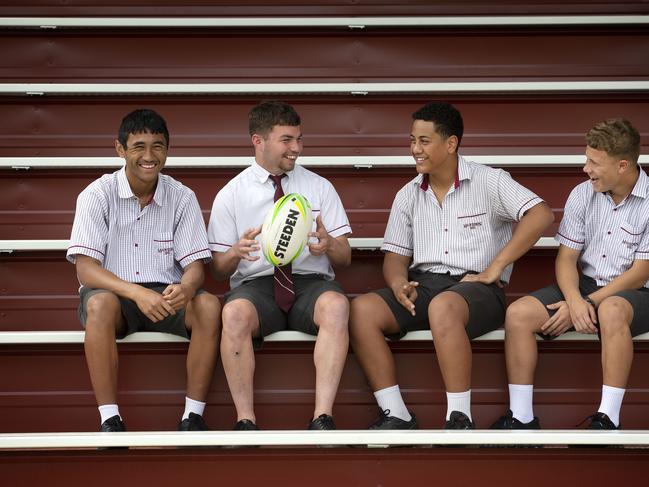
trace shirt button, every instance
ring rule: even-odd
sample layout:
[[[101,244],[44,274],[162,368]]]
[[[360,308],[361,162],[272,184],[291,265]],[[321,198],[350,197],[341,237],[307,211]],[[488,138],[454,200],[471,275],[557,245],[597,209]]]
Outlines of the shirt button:
[[[140,221],[140,217],[139,218],[138,216],[137,221]]]
[[[602,255],[602,258],[606,258],[606,255]]]
[[[137,247],[138,247],[138,245],[136,242],[134,246]],[[610,233],[610,232],[609,231],[609,233]]]
[[[611,231],[608,231],[607,234],[610,235],[611,235]]]
[[[443,252],[446,254],[448,254],[448,251]]]
[[[140,274],[139,271],[136,271],[136,275],[139,275]]]
[[[617,208],[614,208],[613,211],[617,211]]]
[[[448,228],[445,228],[444,231],[447,232],[448,232]]]

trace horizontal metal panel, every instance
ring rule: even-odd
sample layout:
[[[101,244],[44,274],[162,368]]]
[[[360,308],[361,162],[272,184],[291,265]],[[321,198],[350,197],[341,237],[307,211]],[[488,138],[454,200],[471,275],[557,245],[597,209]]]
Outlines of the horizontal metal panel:
[[[242,93],[264,89],[247,83],[301,83],[436,82],[589,81],[643,81],[649,74],[649,34],[646,29],[625,28],[616,30],[564,32],[505,32],[501,31],[435,32],[422,31],[341,33],[270,32],[263,34],[247,32],[228,33],[192,31],[174,32],[84,32],[27,33],[20,31],[0,31],[5,54],[0,60],[0,77],[6,83],[49,83],[43,86],[16,87],[14,92],[51,92],[57,87],[51,83],[194,83],[188,87],[167,87],[166,91],[190,90],[194,93],[207,89]],[[404,86],[404,90],[467,90],[468,86]],[[336,91],[386,91],[388,87],[362,86],[338,87]],[[134,44],[147,55],[132,60]],[[230,86],[199,86],[207,83],[236,83]],[[429,49],[432,44],[444,49]],[[119,93],[130,92],[125,87]]]
[[[534,449],[493,448],[397,448],[393,449],[343,448],[320,450],[306,447],[298,448],[273,448],[225,450],[216,448],[197,448],[138,449],[104,452],[78,451],[6,452],[0,460],[3,477],[8,485],[41,485],[71,487],[91,485],[106,486],[122,482],[127,472],[129,482],[138,485],[150,483],[162,486],[174,485],[180,482],[199,485],[207,479],[216,479],[224,485],[255,485],[262,483],[287,487],[302,487],[306,478],[312,487],[328,487],[332,485],[367,487],[402,485],[405,481],[411,487],[429,487],[432,479],[439,485],[498,485],[504,487],[517,486],[523,478],[527,487],[551,485],[559,479],[565,484],[604,487],[617,483],[621,485],[641,485],[646,474],[647,450],[595,449],[587,447]]]
[[[289,0],[262,2],[255,0],[228,1],[224,0],[206,0],[188,3],[177,0],[139,0],[127,3],[105,0],[84,0],[62,3],[56,0],[5,0],[0,8],[0,15],[13,16],[114,16],[122,18],[132,16],[220,16],[291,16],[308,16],[411,15],[520,15],[543,14],[627,14],[648,13],[647,4],[641,0],[623,0],[615,2],[603,2],[595,0],[573,0],[569,1],[553,0],[479,0],[469,1],[437,0],[433,2],[421,0],[388,1],[378,0],[355,1],[337,0],[306,2],[299,0]]]
[[[78,193],[107,170],[85,170],[73,171],[39,170],[30,172],[12,171],[2,171],[0,179],[0,240],[53,239],[69,239]],[[351,223],[354,237],[365,238],[374,238],[383,236],[394,196],[400,188],[417,175],[413,168],[333,169],[320,168],[316,172],[331,181],[340,196]],[[511,175],[519,182],[544,198],[555,211],[557,226],[561,216],[563,207],[571,189],[586,179],[580,168],[508,168]],[[165,171],[195,191],[207,222],[215,195],[240,169],[191,170],[183,169]],[[551,227],[545,236],[553,236],[556,227]]]
[[[123,482],[127,472],[129,482],[137,485],[151,483],[162,486],[173,485],[179,482],[199,485],[207,479],[216,479],[224,485],[256,485],[261,483],[286,487],[302,487],[306,478],[312,487],[328,487],[332,485],[368,487],[404,485],[415,487],[429,487],[432,479],[438,485],[496,485],[507,487],[519,486],[522,478],[529,487],[552,485],[559,479],[565,484],[605,487],[618,483],[622,485],[641,485],[646,475],[647,450],[595,449],[587,447],[534,449],[520,448],[423,448],[367,449],[335,448],[334,449],[288,448],[273,448],[225,450],[216,448],[173,448],[153,450],[138,449],[104,452],[79,451],[7,452],[0,459],[3,476],[8,485],[46,485],[54,487],[101,486]]]
[[[0,98],[0,157],[19,156],[115,156],[113,145],[119,123],[125,114],[138,107],[150,107],[160,112],[167,120],[171,134],[171,156],[248,156],[253,153],[247,131],[247,113],[262,97],[246,97],[227,99],[197,96],[193,97],[136,97],[130,98],[90,97],[86,98],[42,97],[31,99]],[[462,111],[466,131],[460,150],[465,154],[491,155],[524,154],[584,154],[584,133],[597,122],[612,117],[626,117],[637,126],[644,141],[649,140],[649,94],[610,95],[462,96],[443,96],[444,100],[454,103]],[[310,98],[287,96],[282,98],[294,104],[302,116],[305,148],[303,154],[316,156],[335,155],[407,155],[409,151],[408,136],[412,121],[411,114],[430,98],[412,95],[399,97],[342,98],[338,97]]]
[[[0,375],[0,432],[97,431],[99,420],[81,345],[24,346],[0,346],[0,367],[13,373]],[[173,430],[182,411],[185,383],[186,344],[120,344],[119,408],[131,431]],[[597,343],[556,342],[539,344],[539,359],[535,391],[536,412],[545,428],[572,428],[597,407],[601,390],[600,364],[600,348]],[[291,344],[268,343],[256,356],[255,399],[258,422],[263,429],[304,429],[313,410],[315,372],[312,359],[313,343]],[[446,411],[446,398],[432,343],[410,342],[392,344],[399,382],[406,402],[416,414],[423,429],[440,428]],[[473,414],[479,428],[485,428],[507,409],[507,385],[502,342],[474,342],[472,392]],[[364,429],[376,416],[375,401],[354,356],[350,352],[333,412],[340,429]],[[647,429],[646,408],[649,403],[645,370],[649,362],[649,344],[638,341],[621,420],[627,429]],[[236,419],[223,370],[219,364],[207,397],[206,421],[215,430],[229,430]]]
[[[63,252],[50,252],[18,253],[14,255],[0,254],[0,274],[4,277],[0,289],[0,331],[40,331],[55,330],[70,331],[79,330],[77,313],[79,284],[77,280],[74,266],[66,261]],[[511,282],[505,290],[508,303],[538,288],[551,284],[554,280],[554,267],[555,249],[532,250],[515,264]],[[381,268],[383,257],[382,252],[353,251],[351,267],[336,269],[336,277],[351,298],[385,286]],[[215,282],[206,270],[205,289],[222,297],[229,287],[226,282]]]

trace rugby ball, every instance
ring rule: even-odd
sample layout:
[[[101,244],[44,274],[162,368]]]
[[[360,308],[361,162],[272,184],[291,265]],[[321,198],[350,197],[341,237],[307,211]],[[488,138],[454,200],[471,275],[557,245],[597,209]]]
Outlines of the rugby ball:
[[[309,202],[305,197],[297,193],[290,193],[277,200],[266,216],[262,227],[261,238],[262,253],[268,262],[274,266],[283,266],[289,264],[299,256],[308,241],[308,235],[312,228],[312,210]]]

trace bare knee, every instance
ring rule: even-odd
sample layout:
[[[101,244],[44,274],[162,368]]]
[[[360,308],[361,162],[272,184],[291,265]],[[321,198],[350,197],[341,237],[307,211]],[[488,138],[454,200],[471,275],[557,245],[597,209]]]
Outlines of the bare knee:
[[[399,331],[390,329],[392,322],[396,325],[396,322],[391,311],[383,299],[375,293],[371,293],[359,296],[352,300],[350,308],[350,315],[349,326],[352,337],[362,335],[368,332],[373,333],[381,332],[381,334]]]
[[[315,305],[314,316],[314,320],[319,329],[339,334],[347,334],[350,309],[348,298],[339,292],[327,291],[318,297]]]
[[[458,329],[464,329],[468,320],[468,306],[463,297],[456,293],[452,292],[444,292],[439,294],[431,300],[428,309],[428,313],[430,328],[434,335],[443,335]]]
[[[121,323],[121,305],[118,297],[113,292],[101,292],[93,295],[86,301],[86,332],[113,333]]]
[[[258,321],[256,310],[253,304],[244,299],[236,299],[225,304],[222,313],[222,337],[235,341],[242,341],[251,337],[257,325]]]
[[[193,333],[198,332],[202,334],[217,335],[220,329],[221,323],[220,317],[221,315],[221,308],[220,303],[217,297],[209,293],[202,293],[195,296],[187,307],[186,322],[187,326],[192,329]]]
[[[533,333],[539,331],[544,322],[549,319],[549,314],[540,302],[534,298],[527,296],[514,302],[507,308],[505,320],[505,329],[507,334],[528,333]]]
[[[603,300],[597,310],[600,327],[600,331],[603,338],[619,334],[630,334],[630,325],[633,318],[633,309],[628,301],[618,296],[612,296]]]

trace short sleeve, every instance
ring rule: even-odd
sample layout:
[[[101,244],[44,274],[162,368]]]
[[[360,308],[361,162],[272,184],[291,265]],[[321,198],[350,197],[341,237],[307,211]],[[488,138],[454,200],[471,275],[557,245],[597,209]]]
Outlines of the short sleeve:
[[[392,205],[381,250],[395,253],[406,256],[413,256],[413,247],[412,213],[411,206],[408,202],[407,193],[408,187],[404,187],[396,195]]]
[[[67,260],[76,264],[76,255],[85,255],[98,260],[103,266],[108,239],[108,203],[103,195],[94,188],[86,188],[77,198],[76,210],[69,245],[66,256]]]

